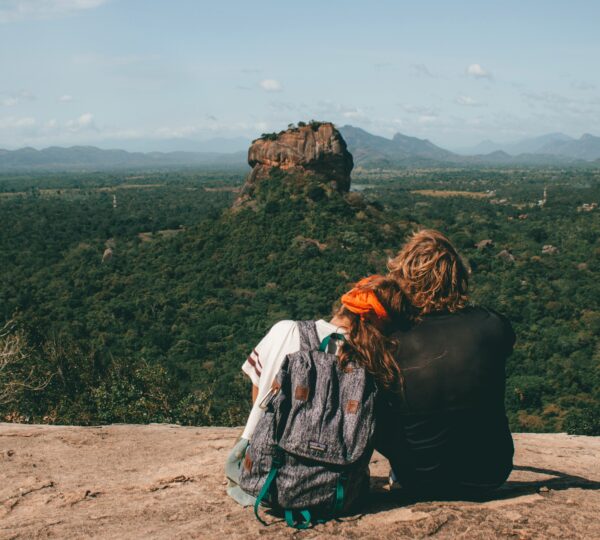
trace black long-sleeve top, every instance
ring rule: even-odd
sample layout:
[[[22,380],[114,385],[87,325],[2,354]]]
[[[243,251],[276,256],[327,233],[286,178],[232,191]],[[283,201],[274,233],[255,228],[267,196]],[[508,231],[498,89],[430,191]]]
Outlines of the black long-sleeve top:
[[[388,458],[399,481],[402,485],[421,493],[431,494],[486,490],[504,483],[512,468],[513,444],[504,407],[505,381],[505,363],[513,348],[515,335],[508,320],[494,311],[476,307],[468,307],[459,312],[428,315],[409,329],[396,332],[399,348],[396,358],[404,377],[404,388],[382,394],[377,415],[377,449]]]

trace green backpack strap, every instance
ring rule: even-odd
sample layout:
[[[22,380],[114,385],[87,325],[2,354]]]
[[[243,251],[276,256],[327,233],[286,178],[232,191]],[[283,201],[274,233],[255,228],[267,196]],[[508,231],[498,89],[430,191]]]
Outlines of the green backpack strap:
[[[312,526],[311,519],[311,515],[309,510],[305,509],[296,511],[303,517],[304,521],[300,522],[295,521],[294,516],[294,510],[285,510],[285,517],[287,525],[293,528],[298,529],[306,529]]]
[[[344,483],[347,479],[347,474],[343,473],[338,480],[336,487],[336,497],[334,505],[333,511],[335,515],[339,514],[343,510],[344,504],[345,492]]]
[[[267,495],[280,467],[281,467],[282,463],[281,452],[278,448],[273,458],[272,466],[263,486],[255,502],[254,507],[254,512],[257,519],[260,523],[266,526],[268,524],[259,516],[259,510],[260,506]]]
[[[279,454],[273,457],[273,465],[257,498],[254,507],[254,512],[257,519],[260,523],[266,526],[268,524],[259,516],[259,509],[262,502],[268,493],[273,482],[282,463]],[[310,512],[306,509],[297,511],[302,517],[304,521],[296,521],[294,517],[294,510],[285,510],[285,518],[288,526],[298,529],[306,529],[312,526]]]
[[[305,529],[309,528],[313,525],[310,511],[307,509],[295,511],[302,517],[304,521],[296,521],[294,517],[294,510],[285,510],[285,517],[287,525],[296,529]],[[333,510],[333,517],[340,514],[343,509],[345,496],[344,482],[348,479],[345,473],[340,476],[336,485],[336,495]],[[325,523],[328,519],[317,519],[315,524]]]
[[[321,352],[326,352],[328,349],[331,339],[342,341],[345,341],[345,337],[343,334],[337,333],[332,333],[324,338],[320,345],[319,350]]]

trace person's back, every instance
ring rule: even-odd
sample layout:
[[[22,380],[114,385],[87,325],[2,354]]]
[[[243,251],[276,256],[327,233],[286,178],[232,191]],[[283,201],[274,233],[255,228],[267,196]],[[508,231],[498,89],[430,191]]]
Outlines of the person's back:
[[[479,493],[498,486],[506,479],[512,468],[513,444],[504,409],[505,363],[514,346],[515,337],[508,320],[488,309],[468,307],[468,270],[451,242],[440,231],[424,230],[413,235],[395,258],[389,261],[390,276],[397,281],[411,305],[413,323],[396,333],[397,343],[396,361],[403,377],[385,394],[378,417],[379,431],[379,450],[388,457],[401,485],[422,494],[454,495]]]
[[[397,358],[404,377],[403,389],[387,392],[381,401],[381,409],[378,415],[379,449],[389,460],[400,484],[414,491],[425,494],[453,494],[485,491],[503,483],[512,469],[513,444],[504,409],[505,360],[512,350],[515,335],[506,319],[489,310],[468,307],[455,313],[427,315],[411,328],[397,333],[399,347]]]
[[[377,392],[375,382],[385,385],[395,379],[398,369],[388,335],[407,320],[404,297],[396,280],[384,276],[372,275],[359,281],[342,297],[331,321],[282,321],[276,324],[251,353],[242,369],[253,381],[253,407],[242,436],[228,456],[225,467],[228,484],[227,493],[242,506],[254,505],[255,513],[273,488],[268,504],[285,512],[288,524],[295,522],[294,509],[303,517],[302,527],[309,525],[311,510],[323,517],[354,509],[365,500],[369,485],[368,462],[373,449],[374,413]]]

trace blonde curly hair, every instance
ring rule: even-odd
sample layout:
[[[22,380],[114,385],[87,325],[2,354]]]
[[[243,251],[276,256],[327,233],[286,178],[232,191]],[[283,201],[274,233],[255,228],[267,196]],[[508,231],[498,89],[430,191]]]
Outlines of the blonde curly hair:
[[[431,229],[423,229],[412,234],[397,256],[388,261],[388,268],[391,276],[398,282],[414,309],[414,317],[418,318],[422,315],[435,312],[454,312],[464,308],[468,300],[467,292],[469,271],[449,239],[439,231]]]

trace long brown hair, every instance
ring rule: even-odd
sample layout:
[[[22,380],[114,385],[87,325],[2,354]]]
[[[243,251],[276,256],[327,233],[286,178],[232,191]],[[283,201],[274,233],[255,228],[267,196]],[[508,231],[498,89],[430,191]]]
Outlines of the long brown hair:
[[[373,375],[378,382],[385,388],[392,389],[403,388],[403,378],[400,368],[395,359],[394,353],[397,347],[397,341],[387,335],[407,324],[408,320],[405,313],[407,303],[400,287],[396,280],[382,276],[374,276],[367,282],[359,282],[353,290],[372,291],[386,311],[388,316],[383,320],[379,319],[375,313],[368,313],[360,315],[351,311],[344,304],[337,310],[336,315],[346,319],[346,340],[341,346],[338,353],[339,361],[342,368],[346,367],[350,361],[355,361]]]
[[[388,262],[388,268],[392,277],[397,280],[414,309],[413,317],[416,318],[427,313],[445,311],[454,312],[464,308],[468,300],[467,294],[468,288],[468,270],[450,240],[439,231],[431,229],[425,229],[414,233],[408,240],[397,256]]]

